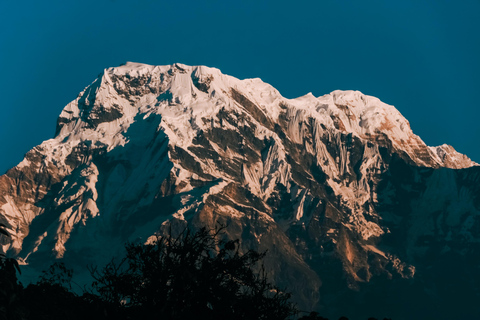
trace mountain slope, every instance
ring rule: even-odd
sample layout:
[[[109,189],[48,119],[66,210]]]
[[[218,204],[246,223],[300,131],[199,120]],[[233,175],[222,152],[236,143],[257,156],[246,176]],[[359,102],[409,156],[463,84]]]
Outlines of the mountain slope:
[[[57,259],[63,259],[79,266],[106,261],[130,240],[147,241],[148,237],[167,228],[180,229],[188,224],[194,227],[227,224],[226,237],[240,238],[244,249],[269,250],[265,263],[277,285],[288,287],[303,308],[317,308],[333,315],[348,301],[361,301],[372,294],[378,302],[383,282],[398,285],[409,294],[421,284],[427,300],[435,304],[442,289],[432,288],[439,276],[429,275],[427,269],[442,274],[442,267],[435,263],[452,254],[459,261],[470,261],[478,249],[479,204],[478,189],[479,166],[449,146],[429,147],[411,131],[408,121],[393,107],[356,91],[335,91],[319,98],[310,94],[294,99],[286,99],[274,88],[258,79],[238,80],[212,68],[180,65],[160,66],[129,63],[123,66],[108,69],[63,110],[58,119],[55,138],[44,142],[27,153],[23,161],[0,178],[0,214],[11,227],[13,242],[4,244],[4,249],[38,271]],[[473,272],[477,265],[473,263],[465,272]]]

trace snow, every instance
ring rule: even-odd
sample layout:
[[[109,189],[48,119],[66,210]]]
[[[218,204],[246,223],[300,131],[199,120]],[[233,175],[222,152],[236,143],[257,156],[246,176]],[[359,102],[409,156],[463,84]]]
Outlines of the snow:
[[[172,216],[182,220],[187,219],[185,215],[199,208],[212,195],[221,194],[230,182],[240,183],[257,197],[265,201],[271,196],[278,184],[282,184],[291,192],[292,169],[287,160],[287,152],[282,138],[267,125],[262,124],[232,97],[233,88],[257,106],[264,117],[275,124],[286,118],[286,139],[293,144],[300,145],[308,153],[314,155],[323,172],[328,176],[327,183],[334,191],[347,215],[348,227],[357,231],[365,240],[382,235],[385,231],[377,224],[366,219],[365,214],[375,215],[375,212],[365,212],[365,203],[377,200],[368,183],[380,174],[382,162],[378,146],[381,139],[390,140],[394,150],[405,152],[418,166],[462,168],[477,165],[448,146],[428,147],[411,130],[408,122],[396,108],[358,91],[336,91],[316,98],[311,92],[294,99],[286,99],[275,88],[258,78],[241,80],[223,74],[216,68],[178,64],[159,66],[128,62],[122,66],[108,69],[63,110],[60,116],[65,122],[56,137],[44,142],[33,150],[43,156],[41,166],[55,166],[64,186],[55,200],[57,205],[66,207],[48,233],[38,235],[36,250],[46,238],[55,237],[55,251],[58,257],[62,257],[74,229],[100,217],[104,223],[97,226],[99,230],[106,230],[114,224],[126,221],[130,218],[123,210],[124,206],[134,211],[148,207],[160,194],[161,184],[170,174],[183,183],[176,191],[184,194],[175,199],[177,206]],[[269,142],[269,146],[258,155],[261,160],[243,165],[242,182],[227,176],[216,164],[215,159],[200,158],[188,150],[200,131],[207,131],[214,127],[237,132],[245,126],[251,128],[258,139]],[[197,197],[193,195],[192,180],[204,180],[178,163],[161,156],[176,146],[190,153],[203,172],[222,180]],[[107,153],[111,167],[103,177],[88,154],[80,154],[81,169],[67,165],[69,157],[75,149],[88,144],[89,152],[101,150]],[[29,225],[35,216],[30,208],[18,206],[15,200],[7,197],[0,210],[12,225]],[[360,140],[365,147],[357,181],[345,182],[344,174],[352,175],[351,151],[342,140],[346,134]],[[142,92],[138,95],[125,95],[120,92],[128,88],[127,78],[145,78],[154,90]],[[303,189],[297,193],[293,220],[302,222],[306,217],[305,209],[308,202],[308,191]],[[244,155],[218,145],[212,141],[211,146],[222,159],[243,159]],[[152,225],[132,226],[133,236],[152,231],[154,223],[164,222],[167,216],[150,217]],[[117,110],[121,116],[112,120],[92,124],[92,120],[101,120],[101,113]],[[222,109],[238,121],[238,126],[225,122],[221,123],[216,116]],[[460,194],[454,203],[462,210],[470,208],[469,195]],[[17,231],[13,246],[20,250],[25,233]],[[446,220],[449,225],[458,225],[460,218],[455,210]],[[16,167],[19,171],[38,164],[25,159]],[[98,205],[99,194],[104,195],[103,206],[108,209],[101,212]],[[331,146],[339,147],[335,159],[328,150]],[[233,215],[242,215],[233,208],[222,208]],[[268,214],[260,212],[267,221],[273,220]],[[441,192],[453,192],[449,189]]]
[[[300,144],[304,138],[301,126],[302,121],[312,117],[328,127],[333,127],[332,117],[338,119],[345,126],[345,130],[360,138],[369,140],[378,136],[380,132],[386,134],[397,149],[403,150],[420,165],[430,165],[415,156],[415,152],[425,144],[411,130],[408,122],[394,107],[382,102],[377,98],[365,95],[358,91],[336,91],[318,98],[309,93],[295,99],[286,99],[273,87],[257,78],[241,80],[222,74],[218,69],[201,66],[187,66],[179,63],[169,66],[154,66],[138,63],[128,62],[123,66],[106,69],[101,80],[101,84],[96,91],[97,101],[102,101],[103,107],[108,109],[115,105],[120,107],[123,115],[121,119],[101,124],[94,130],[86,129],[79,120],[66,125],[57,138],[58,142],[67,138],[73,146],[79,141],[89,140],[98,141],[109,146],[109,151],[126,143],[122,133],[126,131],[137,113],[147,114],[152,112],[163,115],[162,127],[167,134],[172,145],[185,146],[189,145],[196,132],[204,127],[202,118],[210,118],[222,108],[233,109],[239,108],[231,101],[229,94],[231,88],[235,88],[260,107],[267,116],[276,122],[281,111],[280,102],[288,106],[290,140]],[[146,75],[156,79],[169,72],[174,74],[166,78],[165,92],[171,93],[171,102],[165,101],[158,103],[156,94],[145,94],[137,101],[129,101],[122,97],[113,89],[111,75],[138,77]],[[79,117],[78,101],[87,93],[88,87],[76,100],[67,105],[60,116],[70,119]],[[192,77],[204,81],[211,78],[208,93],[198,90],[193,83]],[[440,149],[432,149],[432,156],[436,163],[441,163],[438,154]],[[345,167],[345,162],[339,168],[341,174]],[[340,157],[341,162],[347,157]],[[462,160],[455,155],[455,159]]]
[[[379,255],[380,255],[385,258],[388,259],[388,258],[385,253],[374,246],[372,245],[367,245],[364,247],[368,249],[367,250],[371,251]]]

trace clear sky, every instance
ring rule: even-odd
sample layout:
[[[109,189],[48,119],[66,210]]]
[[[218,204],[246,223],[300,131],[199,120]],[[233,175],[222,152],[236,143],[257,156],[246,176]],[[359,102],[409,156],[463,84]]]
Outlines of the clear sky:
[[[316,97],[340,88],[358,90],[395,106],[410,122],[413,130],[429,145],[449,144],[480,163],[479,139],[480,135],[480,1],[409,0],[357,1],[325,0],[298,1],[224,0],[219,1],[103,0],[63,1],[0,1],[0,173],[17,164],[28,150],[53,136],[57,117],[65,105],[73,99],[106,68],[130,61],[161,65],[178,62],[190,65],[205,65],[219,68],[222,72],[242,79],[258,77],[274,86],[288,99],[312,92]]]

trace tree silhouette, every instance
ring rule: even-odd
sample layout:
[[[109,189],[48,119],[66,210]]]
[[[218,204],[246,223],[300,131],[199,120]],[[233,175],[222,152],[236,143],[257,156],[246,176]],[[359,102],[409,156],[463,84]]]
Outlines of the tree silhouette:
[[[294,305],[289,302],[290,294],[282,291],[269,282],[263,269],[258,272],[253,271],[265,254],[251,251],[241,254],[237,241],[219,241],[220,230],[212,231],[204,228],[195,233],[187,229],[177,237],[170,235],[157,238],[149,244],[127,244],[127,253],[125,258],[119,262],[112,261],[101,270],[94,268],[90,270],[95,279],[94,286],[103,301],[116,311],[121,309],[123,316],[129,315],[133,318],[160,316],[170,319],[186,319],[190,318],[209,319],[284,319],[296,313]]]
[[[328,320],[328,318],[323,317],[317,312],[313,311],[308,314],[308,315],[303,316],[298,320]]]
[[[298,314],[296,308],[289,300],[291,296],[269,282],[260,261],[267,253],[258,253],[252,250],[242,253],[238,240],[232,241],[220,240],[223,229],[209,230],[204,228],[195,233],[186,228],[180,235],[175,237],[170,234],[163,237],[158,236],[147,244],[127,244],[126,255],[122,260],[113,260],[103,268],[90,268],[94,280],[91,291],[80,296],[71,290],[72,271],[62,263],[55,263],[41,275],[37,283],[28,285],[26,289],[17,281],[17,273],[20,269],[15,259],[6,259],[5,254],[0,253],[0,320],[20,320],[33,319],[37,320],[72,319],[148,319],[152,318],[171,319],[265,319],[287,319]],[[315,311],[299,319],[327,320]],[[9,236],[5,225],[0,223],[0,237]]]
[[[3,250],[0,254],[0,319],[22,319],[23,315],[21,306],[23,286],[18,282],[17,276],[17,272],[21,272],[17,261],[12,258],[7,258]],[[10,238],[10,233],[6,230],[8,226],[0,222],[0,237],[6,237]]]

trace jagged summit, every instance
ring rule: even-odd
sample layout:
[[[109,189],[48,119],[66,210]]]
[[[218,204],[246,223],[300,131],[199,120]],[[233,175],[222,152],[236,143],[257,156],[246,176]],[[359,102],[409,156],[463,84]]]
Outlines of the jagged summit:
[[[284,98],[275,88],[257,78],[241,80],[221,73],[218,69],[201,66],[189,66],[177,63],[165,66],[156,66],[130,62],[124,65],[108,69],[64,108],[58,119],[56,137],[34,148],[14,170],[23,171],[32,166],[55,167],[56,180],[60,180],[76,171],[79,165],[87,166],[81,175],[87,177],[97,172],[95,158],[101,154],[126,160],[130,157],[118,150],[140,149],[141,154],[149,151],[154,143],[160,143],[169,156],[177,179],[184,179],[178,191],[195,188],[195,183],[190,182],[198,173],[181,163],[187,159],[199,164],[202,180],[220,177],[225,181],[240,182],[261,199],[268,200],[278,182],[290,189],[288,181],[291,177],[292,166],[289,162],[289,144],[310,154],[327,178],[327,184],[338,193],[345,193],[343,175],[355,173],[349,167],[355,152],[349,144],[367,145],[362,152],[369,164],[356,169],[360,184],[366,185],[370,175],[368,167],[379,166],[381,147],[396,154],[409,163],[429,167],[465,168],[476,164],[449,146],[428,147],[411,130],[408,122],[394,107],[356,91],[335,91],[320,97],[309,94],[293,99]],[[18,209],[12,202],[14,198],[4,197],[3,211],[8,220],[14,224],[13,217],[18,216]],[[83,208],[94,216],[99,211],[95,203],[95,184],[86,183],[86,190],[93,194]],[[25,209],[26,223],[30,222],[41,211]],[[19,232],[14,247],[20,250],[23,235]],[[262,144],[270,145],[270,155],[261,149],[255,150]],[[218,160],[232,162],[228,170]],[[347,193],[350,203],[359,201]],[[38,189],[47,192],[47,188],[39,184]],[[364,233],[376,234],[379,230]],[[140,171],[146,168],[131,168]],[[251,155],[244,149],[251,149]],[[242,168],[239,174],[235,168]]]
[[[365,95],[357,91],[335,91],[329,94],[316,98],[311,93],[295,99],[286,99],[274,88],[257,78],[241,80],[222,74],[218,69],[201,66],[188,66],[181,64],[158,66],[129,62],[122,66],[106,69],[103,75],[88,87],[78,97],[64,109],[59,118],[57,132],[62,137],[78,133],[83,137],[85,128],[94,129],[99,125],[102,136],[97,139],[112,146],[123,143],[122,137],[113,141],[105,141],[124,131],[132,122],[135,115],[139,113],[156,113],[173,122],[189,117],[188,122],[202,122],[202,118],[208,117],[222,108],[235,108],[235,97],[253,102],[264,117],[276,123],[284,107],[293,109],[288,113],[294,113],[298,116],[314,117],[327,127],[334,127],[338,130],[351,133],[362,139],[391,143],[393,148],[408,155],[412,161],[419,165],[434,167],[443,166],[458,168],[468,167],[475,164],[467,158],[456,156],[446,157],[457,161],[442,162],[445,157],[439,157],[438,153],[427,147],[419,137],[413,134],[407,120],[392,106],[383,103],[377,98]],[[203,123],[197,123],[197,128],[201,127]],[[446,153],[455,151],[448,149]]]
[[[480,170],[475,163],[449,146],[429,147],[413,133],[407,120],[392,106],[357,91],[336,91],[317,98],[310,93],[294,99],[286,99],[275,88],[258,78],[240,80],[212,68],[179,64],[161,66],[127,63],[122,66],[107,69],[64,108],[58,119],[55,137],[30,150],[21,163],[0,177],[0,216],[10,227],[12,241],[4,241],[4,250],[37,271],[44,269],[56,259],[73,262],[79,267],[106,262],[121,251],[126,241],[144,241],[169,227],[176,229],[227,224],[226,237],[241,239],[241,250],[270,250],[265,264],[277,285],[290,287],[305,310],[322,305],[321,294],[340,288],[356,290],[376,279],[414,279],[416,274],[430,274],[431,260],[422,257],[439,257],[445,252],[460,252],[463,247],[474,248],[480,241],[477,230],[480,224],[479,193]]]

